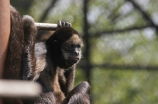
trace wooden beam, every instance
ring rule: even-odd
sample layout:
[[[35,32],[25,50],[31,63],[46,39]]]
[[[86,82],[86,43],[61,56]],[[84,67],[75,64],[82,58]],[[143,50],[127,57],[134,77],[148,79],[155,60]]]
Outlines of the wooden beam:
[[[0,80],[0,97],[4,97],[15,98],[15,97],[20,98],[36,97],[37,96],[41,93],[42,89],[41,91],[41,87],[38,83],[29,81],[19,80]]]
[[[1,23],[0,28],[0,78],[1,78],[3,74],[1,73],[3,73],[4,65],[6,57],[7,50],[9,37],[10,35],[10,0],[0,0],[0,25]]]

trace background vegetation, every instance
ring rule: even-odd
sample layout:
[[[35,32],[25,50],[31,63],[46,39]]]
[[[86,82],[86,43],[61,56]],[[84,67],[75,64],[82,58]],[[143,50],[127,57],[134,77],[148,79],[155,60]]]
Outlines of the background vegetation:
[[[88,81],[91,85],[91,99],[92,104],[157,104],[158,100],[158,84],[157,80],[158,76],[158,50],[157,46],[158,42],[158,11],[158,0],[11,0],[11,4],[19,11],[21,15],[27,14],[32,16],[36,22],[57,23],[57,20],[67,20],[72,23],[73,27],[83,36],[84,41],[83,58],[78,66],[78,68],[76,71],[76,81],[75,86],[82,81]]]

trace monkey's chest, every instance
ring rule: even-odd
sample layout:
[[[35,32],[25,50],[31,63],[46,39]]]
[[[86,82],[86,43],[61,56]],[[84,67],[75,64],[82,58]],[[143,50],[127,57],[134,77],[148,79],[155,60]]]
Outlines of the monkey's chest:
[[[64,95],[61,93],[47,92],[49,93],[43,93],[39,96],[38,97],[35,101],[34,104],[59,104],[63,101],[64,97],[60,97]]]
[[[53,90],[55,91],[45,92],[44,92],[40,95],[38,97],[35,101],[34,104],[59,104],[63,101],[65,97],[63,93],[64,92],[58,91],[57,91]]]
[[[61,90],[60,85],[58,80],[58,76],[57,74],[49,76],[49,74],[44,72],[42,72],[40,77],[37,81],[41,84],[43,91],[43,93],[37,98],[36,102],[39,102],[36,104],[40,103],[41,104],[59,104],[64,100],[65,96],[63,92]]]

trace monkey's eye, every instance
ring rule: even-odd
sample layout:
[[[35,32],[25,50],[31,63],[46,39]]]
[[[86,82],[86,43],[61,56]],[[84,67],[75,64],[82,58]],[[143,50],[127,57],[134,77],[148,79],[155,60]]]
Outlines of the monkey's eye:
[[[69,44],[69,48],[73,48],[74,45],[73,44]]]
[[[80,46],[78,43],[77,48],[81,48],[81,44]]]

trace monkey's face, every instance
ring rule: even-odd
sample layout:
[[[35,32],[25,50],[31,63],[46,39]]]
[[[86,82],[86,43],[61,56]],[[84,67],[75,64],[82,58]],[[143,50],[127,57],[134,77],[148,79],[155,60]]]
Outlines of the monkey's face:
[[[66,60],[67,64],[72,65],[76,63],[78,63],[81,58],[82,54],[81,56],[81,48],[83,45],[82,41],[77,34],[73,34],[71,38],[70,36],[70,40],[69,38],[65,43],[62,44],[61,49],[64,60]]]

